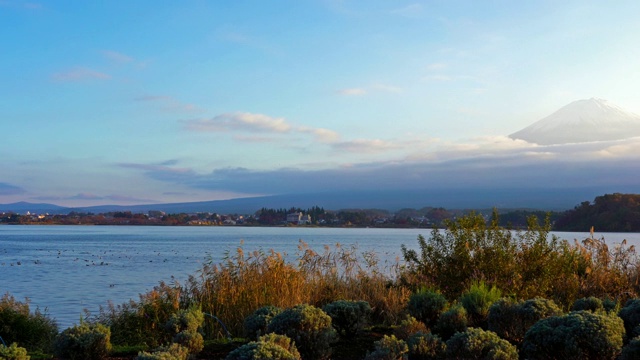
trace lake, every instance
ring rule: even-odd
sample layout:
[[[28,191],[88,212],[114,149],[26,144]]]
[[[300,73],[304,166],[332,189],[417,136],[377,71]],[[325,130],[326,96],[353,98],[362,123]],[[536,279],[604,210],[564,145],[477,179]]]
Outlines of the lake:
[[[220,262],[226,254],[241,246],[246,251],[273,249],[295,259],[300,239],[317,251],[322,252],[326,246],[343,245],[357,245],[359,252],[375,251],[383,262],[392,263],[401,256],[400,247],[402,243],[411,248],[417,248],[416,238],[420,234],[428,237],[430,229],[330,228],[280,227],[157,227],[135,226],[0,226],[0,294],[8,292],[22,302],[26,296],[30,299],[32,308],[46,309],[62,329],[78,323],[86,308],[96,315],[100,305],[106,305],[109,300],[119,304],[138,298],[138,294],[147,292],[160,282],[183,281],[196,272],[207,261]],[[608,233],[595,235],[606,238],[608,244],[620,243],[625,238],[631,244],[640,244],[640,233]],[[585,239],[590,233],[553,233],[563,239]]]

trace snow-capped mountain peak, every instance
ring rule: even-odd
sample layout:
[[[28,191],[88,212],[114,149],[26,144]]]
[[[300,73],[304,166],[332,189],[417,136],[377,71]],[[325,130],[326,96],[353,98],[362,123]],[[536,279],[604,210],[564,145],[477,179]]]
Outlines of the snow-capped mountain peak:
[[[600,141],[617,140],[640,136],[640,116],[625,110],[604,99],[592,98],[584,100],[575,101],[563,107],[552,114],[509,136],[514,139],[521,139],[533,143],[544,145]]]

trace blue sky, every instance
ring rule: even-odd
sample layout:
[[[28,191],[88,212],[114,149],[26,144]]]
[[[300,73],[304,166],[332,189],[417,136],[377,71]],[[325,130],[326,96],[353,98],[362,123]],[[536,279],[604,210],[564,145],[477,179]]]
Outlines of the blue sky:
[[[0,204],[17,201],[48,202],[73,206],[210,200],[298,191],[429,186],[467,186],[504,181],[532,181],[538,185],[557,169],[578,169],[560,180],[567,187],[598,164],[628,164],[613,177],[594,182],[625,186],[635,183],[629,164],[638,160],[638,142],[543,148],[505,137],[577,99],[600,97],[640,114],[640,1],[397,1],[393,0],[187,1],[109,1],[101,2],[0,0],[0,120],[3,126],[0,135]]]

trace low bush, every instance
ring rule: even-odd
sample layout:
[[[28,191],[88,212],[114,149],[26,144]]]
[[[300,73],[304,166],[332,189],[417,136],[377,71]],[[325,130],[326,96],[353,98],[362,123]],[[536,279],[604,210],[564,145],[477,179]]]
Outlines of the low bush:
[[[562,311],[552,300],[537,298],[519,302],[509,299],[503,298],[494,303],[489,309],[488,322],[488,330],[495,332],[500,337],[518,345],[522,343],[524,336],[528,329],[538,321],[545,318],[562,315]]]
[[[494,286],[490,288],[483,282],[476,283],[473,283],[469,289],[461,295],[460,302],[467,312],[468,319],[471,326],[484,327],[486,328],[487,319],[490,306],[496,301],[501,298],[501,291]]]
[[[321,309],[331,317],[333,326],[340,335],[349,338],[353,337],[366,326],[368,325],[372,312],[370,305],[365,301],[339,300],[326,305]]]
[[[331,317],[327,315],[324,311],[311,305],[302,304],[285,310],[273,318],[268,326],[268,332],[274,332],[278,334],[285,335],[292,339],[298,347],[298,349],[305,360],[312,359],[326,359],[330,357],[331,353],[331,344],[336,340],[337,336],[332,324]]]
[[[109,302],[108,308],[101,308],[99,313],[96,317],[95,322],[103,324],[109,327],[112,333],[112,344],[122,346],[134,346],[140,344],[145,344],[151,348],[154,348],[171,341],[173,334],[163,330],[163,326],[182,306],[186,306],[184,298],[185,294],[179,284],[167,284],[162,282],[151,291],[145,294],[141,294],[139,301],[132,301],[116,306]]]
[[[136,360],[187,360],[189,356],[189,349],[176,343],[172,343],[171,345],[157,348],[156,350],[151,353],[145,352],[140,352],[136,358]]]
[[[515,346],[503,339],[493,332],[484,330],[477,328],[470,328],[463,332],[457,333],[446,342],[446,358],[453,359],[476,359],[509,360],[518,359],[518,352]]]
[[[620,309],[620,305],[619,301],[610,298],[606,298],[602,300],[603,307],[605,311],[609,312],[613,312],[617,313]]]
[[[407,342],[409,353],[409,360],[429,360],[444,359],[446,351],[446,344],[436,335],[429,333],[418,332],[409,337]]]
[[[431,328],[436,322],[441,313],[445,311],[449,306],[447,299],[438,291],[424,288],[410,296],[407,307],[408,313]]]
[[[463,306],[459,304],[456,304],[447,311],[441,314],[433,330],[436,333],[444,340],[447,340],[457,332],[462,332],[466,330],[468,325],[467,316],[467,312]]]
[[[573,305],[571,309],[573,311],[578,311],[582,310],[594,312],[600,311],[604,310],[603,302],[599,298],[591,296],[592,297],[581,298],[576,300]]]
[[[55,345],[55,354],[62,359],[78,360],[82,359],[91,360],[107,358],[111,349],[110,334],[110,329],[100,324],[92,324],[82,323],[65,330],[56,338]]]
[[[198,331],[201,327],[204,321],[204,315],[201,310],[194,307],[187,309],[183,309],[172,315],[165,325],[165,328],[173,335],[172,342],[179,344],[188,349],[191,354],[199,353],[204,347],[204,341],[202,336]]]
[[[284,310],[280,308],[275,306],[268,305],[260,308],[255,311],[250,315],[245,318],[244,323],[244,336],[252,340],[256,340],[260,336],[266,334],[268,325],[272,318]]]
[[[561,316],[554,316],[539,321],[530,328],[525,335],[522,347],[522,352],[525,358],[533,360],[538,359],[615,359],[619,354],[623,346],[624,326],[623,321],[618,317],[612,314],[602,313],[594,313],[587,311],[577,311]]]
[[[633,360],[640,359],[640,337],[635,337],[625,346],[623,348],[621,354],[618,358],[618,360]]]
[[[618,316],[623,320],[627,338],[630,339],[640,335],[640,331],[638,331],[638,327],[640,324],[640,299],[629,299],[625,304],[623,308],[618,312]]]
[[[254,341],[244,345],[230,352],[225,360],[300,360],[301,358],[299,353],[294,343],[287,336],[270,333],[264,336],[259,337],[258,341]]]
[[[410,316],[401,322],[398,327],[394,328],[394,335],[398,338],[403,340],[407,340],[410,336],[416,333],[421,332],[425,333],[429,331],[428,330],[425,324],[419,321],[415,317]]]
[[[5,346],[4,344],[0,344],[0,359],[5,360],[30,360],[30,356],[27,355],[27,351],[25,348],[17,346],[17,343],[13,343],[9,346]]]
[[[374,351],[367,354],[364,360],[400,360],[405,359],[408,353],[409,349],[407,344],[404,340],[398,339],[393,335],[389,336],[385,336],[381,339],[374,343],[375,347]]]
[[[48,315],[37,309],[33,312],[30,311],[30,306],[28,300],[24,302],[17,301],[14,297],[7,293],[0,298],[0,337],[7,343],[15,343],[31,352],[51,352],[55,338],[58,333],[58,328],[54,320],[50,319]]]

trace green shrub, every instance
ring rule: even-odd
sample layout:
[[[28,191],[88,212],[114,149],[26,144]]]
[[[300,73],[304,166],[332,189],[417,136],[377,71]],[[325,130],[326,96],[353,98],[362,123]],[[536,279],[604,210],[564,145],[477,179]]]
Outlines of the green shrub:
[[[472,326],[481,326],[486,327],[486,325],[489,309],[493,303],[501,298],[501,291],[494,286],[490,288],[483,282],[473,283],[469,289],[461,295],[460,302],[465,309],[466,309],[469,321]]]
[[[640,324],[640,299],[631,299],[626,302],[624,307],[619,311],[618,316],[624,321],[624,325],[626,332],[627,338],[632,338],[638,335],[635,330]]]
[[[193,307],[187,309],[182,309],[172,315],[166,323],[165,326],[166,329],[173,334],[175,334],[185,330],[196,331],[201,327],[204,321],[204,315],[200,309]]]
[[[592,297],[581,298],[576,300],[573,305],[571,311],[578,311],[582,310],[594,312],[600,311],[604,310],[603,301],[598,298],[592,296]]]
[[[150,353],[146,352],[140,352],[136,358],[136,360],[187,360],[189,356],[189,349],[180,345],[176,343],[172,343],[171,345],[165,347],[161,347],[157,348],[154,352]]]
[[[72,359],[70,360],[83,359],[90,360],[107,358],[111,349],[110,336],[110,329],[100,324],[92,324],[83,323],[65,330],[56,338],[55,345],[55,354],[62,359]]]
[[[333,326],[340,335],[349,338],[353,337],[368,324],[372,313],[372,310],[368,302],[362,301],[339,300],[323,306],[323,311],[331,317]]]
[[[435,334],[419,332],[412,335],[407,341],[409,352],[409,360],[429,360],[444,359],[446,351],[446,344]]]
[[[612,314],[602,313],[594,313],[587,311],[577,311],[561,316],[554,316],[541,320],[531,327],[525,335],[522,347],[522,352],[525,358],[533,360],[538,359],[615,359],[623,346],[624,326],[623,321],[618,317]]]
[[[619,301],[609,298],[605,298],[602,302],[604,310],[608,312],[615,312],[617,313],[620,309],[620,305]]]
[[[545,318],[562,315],[562,310],[551,300],[539,298],[527,300],[522,302],[516,302],[510,299],[503,298],[495,302],[489,309],[488,322],[488,330],[495,332],[498,336],[515,344],[519,344],[523,341],[526,331],[538,321]]]
[[[446,342],[446,357],[453,359],[492,359],[509,360],[518,359],[518,353],[516,347],[493,332],[484,330],[477,328],[470,328],[463,332],[457,333]]]
[[[256,339],[260,336],[266,334],[268,325],[272,318],[283,311],[281,308],[269,305],[258,309],[244,319],[244,336],[252,340]]]
[[[20,347],[18,347],[16,343],[12,343],[10,346],[6,346],[0,343],[0,360],[30,360],[30,356],[27,355],[27,349]]]
[[[267,360],[271,359],[278,360],[301,360],[300,354],[294,344],[288,336],[271,333],[260,337],[259,336],[258,341],[251,342],[240,347],[230,352],[226,358],[228,360]]]
[[[402,321],[398,327],[394,329],[394,335],[398,338],[403,340],[407,340],[410,336],[416,333],[421,332],[425,333],[429,331],[428,330],[425,324],[419,321],[415,317],[409,316],[408,318]]]
[[[640,359],[640,337],[635,337],[625,346],[623,347],[621,355],[618,358],[618,360],[633,360]]]
[[[48,353],[52,351],[55,338],[58,333],[58,328],[54,320],[50,319],[48,315],[37,309],[32,314],[28,301],[22,302],[18,301],[12,296],[7,293],[0,298],[0,337],[7,343],[16,343],[32,352],[36,351]]]
[[[153,290],[141,295],[139,301],[133,301],[115,306],[110,302],[107,308],[101,308],[96,321],[110,327],[112,334],[112,343],[116,345],[129,346],[145,344],[151,348],[155,348],[172,340],[173,334],[164,330],[163,325],[179,310],[186,292],[177,284],[167,284],[161,281]]]
[[[179,344],[188,349],[191,354],[199,353],[204,347],[204,340],[202,336],[198,331],[201,327],[204,321],[204,315],[201,310],[193,307],[188,309],[183,309],[172,315],[165,325],[165,328],[173,335],[172,342]]]
[[[467,312],[463,306],[459,304],[456,304],[447,311],[441,314],[434,328],[434,332],[438,334],[443,340],[447,340],[457,332],[462,332],[466,330],[468,325],[467,316]]]
[[[285,335],[292,339],[297,345],[302,356],[305,360],[316,359],[325,359],[330,357],[331,351],[330,344],[336,340],[336,333],[332,326],[331,317],[320,309],[310,305],[302,304],[285,310],[274,317],[272,319],[268,326],[268,332],[274,332],[278,334]]]
[[[204,347],[204,341],[203,336],[199,332],[188,330],[184,330],[175,335],[172,342],[178,344],[182,346],[188,350],[190,354],[195,354],[200,352]]]
[[[383,338],[375,342],[375,350],[367,355],[364,360],[397,360],[405,359],[409,351],[407,343],[403,340],[397,339],[394,335],[388,336],[385,335]]]
[[[435,324],[440,314],[446,310],[449,304],[445,297],[440,292],[424,288],[410,296],[407,308],[410,315],[414,317],[428,326],[431,327]]]

